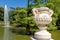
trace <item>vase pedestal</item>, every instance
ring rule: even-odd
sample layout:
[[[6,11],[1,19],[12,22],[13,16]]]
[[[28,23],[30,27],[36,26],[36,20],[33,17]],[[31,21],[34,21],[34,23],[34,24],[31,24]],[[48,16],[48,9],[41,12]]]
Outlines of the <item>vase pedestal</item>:
[[[36,32],[35,31],[34,37],[31,37],[31,40],[54,40],[51,38],[51,34],[46,30],[46,27],[41,27],[39,28],[40,30]]]
[[[31,40],[38,40],[36,39],[32,37],[31,36]],[[49,40],[54,40],[52,39],[51,39]]]

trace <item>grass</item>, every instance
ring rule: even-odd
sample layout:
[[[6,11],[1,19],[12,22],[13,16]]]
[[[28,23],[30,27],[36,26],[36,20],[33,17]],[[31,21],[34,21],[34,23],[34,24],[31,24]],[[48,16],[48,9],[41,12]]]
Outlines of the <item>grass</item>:
[[[12,40],[30,40],[30,37],[27,35],[23,35],[12,33],[11,38],[12,36]],[[2,27],[0,27],[0,40],[3,40],[3,32],[4,34],[3,30],[4,31]]]
[[[17,40],[30,40],[30,37],[26,35],[18,35],[14,34],[14,39]]]
[[[52,38],[55,40],[60,40],[60,30],[54,30],[49,32],[52,34]]]
[[[19,34],[13,33],[12,32],[11,38],[12,36],[12,40],[30,40],[30,36],[26,35]],[[54,30],[52,31],[48,31],[52,34],[52,38],[55,40],[60,40],[60,30]],[[3,38],[3,31],[4,31],[2,27],[0,27],[0,40],[4,39]]]

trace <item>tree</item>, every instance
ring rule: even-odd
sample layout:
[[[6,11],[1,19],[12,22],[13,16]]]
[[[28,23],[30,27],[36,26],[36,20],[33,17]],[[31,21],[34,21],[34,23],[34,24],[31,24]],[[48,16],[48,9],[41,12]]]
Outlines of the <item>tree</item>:
[[[26,15],[27,17],[27,13],[26,9],[22,8],[15,8],[13,9],[9,12],[10,16],[10,21],[11,25],[15,26],[16,27],[21,27],[26,26],[27,22]]]
[[[60,13],[58,16],[58,20],[56,22],[56,26],[59,26],[57,27],[59,31],[60,29]]]
[[[40,7],[39,2],[41,1],[39,0],[26,0],[28,1],[27,8],[27,19],[28,17],[26,29],[26,34],[29,34],[27,35],[31,34],[30,28],[32,23],[33,26],[34,24],[32,11],[32,8],[36,7]],[[32,21],[31,22],[31,20],[32,20]]]
[[[4,17],[4,8],[2,7],[0,7],[0,21],[3,21]]]
[[[48,7],[54,11],[54,14],[52,16],[52,20],[53,18],[52,23],[51,22],[48,26],[50,30],[52,29],[56,29],[56,22],[58,18],[58,16],[60,12],[60,0],[48,0],[48,2],[43,5],[47,7]],[[56,5],[57,5],[57,6],[56,7]]]
[[[26,34],[30,34],[30,31],[29,20],[27,20],[26,32]],[[29,11],[30,0],[28,0],[28,7],[27,11],[28,9],[27,16],[28,18],[29,16],[30,11],[29,13],[30,9]]]

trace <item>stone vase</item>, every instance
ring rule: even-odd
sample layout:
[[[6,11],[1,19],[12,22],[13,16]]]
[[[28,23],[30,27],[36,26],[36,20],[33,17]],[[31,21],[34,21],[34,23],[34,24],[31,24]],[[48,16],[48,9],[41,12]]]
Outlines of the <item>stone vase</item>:
[[[34,38],[37,40],[54,40],[52,39],[51,38],[51,34],[46,30],[47,26],[46,25],[50,23],[52,21],[52,17],[51,17],[53,13],[53,11],[47,7],[42,7],[38,8],[34,8],[32,9],[34,16],[34,21],[36,21],[36,22],[39,26],[38,25],[39,31],[35,32]],[[33,39],[32,38],[32,40],[33,40]]]

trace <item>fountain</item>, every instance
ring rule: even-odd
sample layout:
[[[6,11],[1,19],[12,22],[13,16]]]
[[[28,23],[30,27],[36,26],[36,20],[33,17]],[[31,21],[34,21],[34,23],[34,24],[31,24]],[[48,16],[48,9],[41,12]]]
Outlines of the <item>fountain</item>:
[[[38,25],[39,31],[35,32],[35,33],[34,37],[31,37],[31,40],[54,40],[52,39],[51,39],[51,35],[46,29],[46,27],[47,29],[46,24],[48,24],[52,21],[52,17],[51,17],[53,13],[53,10],[52,10],[47,7],[42,7],[38,8],[33,8],[33,10],[32,10],[34,15],[34,19],[39,26]]]
[[[7,7],[7,5],[5,5],[4,14],[4,25],[5,23],[4,29],[4,33],[3,40],[11,40],[10,33],[9,29],[10,29],[9,21],[9,17]]]

